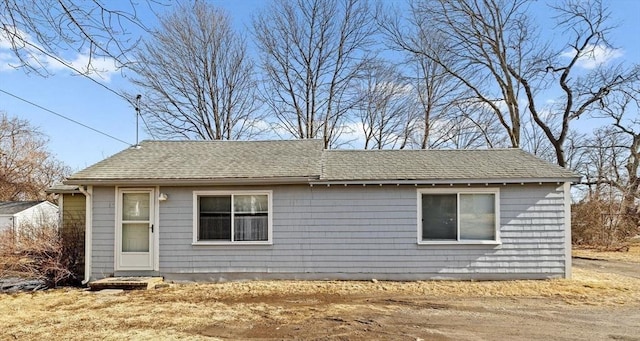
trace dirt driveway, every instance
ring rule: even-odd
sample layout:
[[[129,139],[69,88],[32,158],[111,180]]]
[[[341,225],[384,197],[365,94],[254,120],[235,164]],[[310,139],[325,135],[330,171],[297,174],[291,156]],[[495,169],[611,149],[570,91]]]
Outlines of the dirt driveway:
[[[461,297],[457,291],[464,287],[451,287],[456,293],[453,298],[436,295],[429,297],[382,292],[347,296],[320,295],[304,295],[281,298],[270,296],[249,297],[226,301],[232,305],[261,305],[283,309],[292,316],[292,320],[273,319],[267,307],[260,318],[252,323],[240,324],[221,323],[209,325],[197,330],[197,334],[221,338],[278,340],[283,339],[348,340],[588,340],[640,340],[640,301],[636,299],[616,299],[614,295],[585,292],[577,297],[559,293],[546,298],[542,289],[537,298],[535,294],[511,295],[490,294],[485,297],[475,297],[482,288]],[[640,282],[640,263],[613,259],[601,259],[593,257],[574,257],[574,271],[578,272],[578,278],[583,276],[592,278],[614,276],[635,284]],[[595,281],[582,287],[604,288],[606,284]],[[619,291],[638,290],[637,285],[628,287],[621,286],[614,289]],[[579,289],[573,288],[575,293],[579,294]]]
[[[74,289],[63,289],[44,292],[0,295],[0,340],[31,340],[54,339],[77,340],[95,339],[110,340],[126,339],[139,340],[291,340],[604,340],[640,340],[640,262],[576,259],[573,280],[478,282],[427,281],[423,282],[322,282],[266,281],[176,285],[156,290],[115,293],[97,293]]]
[[[576,306],[553,299],[488,298],[444,299],[417,299],[413,297],[394,296],[390,298],[357,298],[346,300],[323,300],[300,298],[274,304],[288,310],[310,310],[308,319],[295,323],[284,323],[270,319],[268,309],[264,313],[261,320],[245,324],[213,324],[197,330],[197,334],[223,338],[242,339],[267,339],[271,340],[290,339],[341,340],[629,340],[640,340],[640,306],[604,307],[594,307],[586,305]],[[244,304],[266,303],[270,305],[274,303],[251,300]]]
[[[640,279],[640,264],[636,263],[620,261],[601,259],[596,258],[574,257],[573,260],[573,266],[578,268],[596,271],[602,273],[612,273],[626,276]]]
[[[271,319],[269,310],[265,309],[261,319],[252,323],[242,324],[214,323],[197,331],[201,335],[223,338],[280,340],[285,339],[342,340],[564,340],[611,340],[640,341],[640,302],[603,303],[602,298],[590,302],[587,296],[580,302],[554,297],[462,297],[450,298],[436,297],[430,298],[381,293],[373,295],[365,295],[346,297],[324,296],[306,296],[281,298],[263,297],[227,301],[231,304],[241,304],[273,306],[289,311],[293,315],[302,314],[308,317],[300,321],[291,323]],[[594,270],[604,275],[613,274],[640,279],[640,264],[636,263],[590,259],[575,259],[574,269]]]

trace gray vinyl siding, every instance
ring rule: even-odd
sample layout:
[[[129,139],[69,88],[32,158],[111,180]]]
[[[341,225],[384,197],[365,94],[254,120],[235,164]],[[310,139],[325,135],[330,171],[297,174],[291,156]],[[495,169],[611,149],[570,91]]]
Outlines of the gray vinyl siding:
[[[410,279],[456,278],[475,279],[499,279],[563,277],[565,268],[564,194],[562,184],[500,186],[500,245],[418,245],[417,237],[417,186],[286,186],[264,187],[161,187],[160,192],[168,194],[168,200],[159,203],[159,273],[173,279],[273,278]],[[273,190],[273,245],[245,245],[215,246],[193,245],[193,190]],[[94,192],[93,275],[99,277],[113,272],[114,189],[96,188]]]
[[[92,216],[93,220],[92,231],[92,262],[91,267],[92,277],[99,278],[113,276],[114,271],[115,215],[115,188],[111,187],[94,187],[92,195]]]

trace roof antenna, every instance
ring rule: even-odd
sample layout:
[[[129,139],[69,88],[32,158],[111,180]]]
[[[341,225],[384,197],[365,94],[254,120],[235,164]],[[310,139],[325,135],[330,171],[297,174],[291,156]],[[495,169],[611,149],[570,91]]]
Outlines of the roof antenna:
[[[138,148],[139,148],[139,122],[140,110],[139,103],[141,98],[141,94],[138,94],[136,97],[135,112],[136,110],[136,142],[135,147]]]

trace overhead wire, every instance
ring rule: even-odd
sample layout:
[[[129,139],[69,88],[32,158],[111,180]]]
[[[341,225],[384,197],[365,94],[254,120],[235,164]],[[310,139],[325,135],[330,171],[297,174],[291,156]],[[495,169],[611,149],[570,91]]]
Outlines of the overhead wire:
[[[121,139],[104,132],[92,127],[73,119],[42,106],[31,101],[9,92],[2,89],[0,89],[0,92],[4,93],[19,100],[29,104],[47,112],[62,118],[90,130],[112,139],[130,146],[132,144]]]

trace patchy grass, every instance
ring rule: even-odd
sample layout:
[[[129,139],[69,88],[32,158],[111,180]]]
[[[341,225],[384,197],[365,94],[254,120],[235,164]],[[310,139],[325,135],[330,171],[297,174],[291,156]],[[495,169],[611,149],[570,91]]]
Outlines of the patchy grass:
[[[311,281],[262,281],[248,282],[175,284],[170,287],[155,290],[126,292],[117,294],[94,293],[78,289],[60,289],[41,292],[0,295],[0,339],[38,340],[43,339],[102,339],[106,340],[127,339],[179,339],[190,340],[201,339],[225,328],[233,331],[226,336],[238,338],[263,335],[258,329],[246,330],[250,325],[268,323],[272,331],[282,324],[298,323],[303,324],[318,320],[335,324],[349,316],[372,314],[386,316],[401,310],[395,302],[407,302],[449,300],[468,299],[475,302],[491,298],[508,302],[513,299],[532,299],[542,309],[546,309],[550,303],[574,306],[633,307],[640,304],[640,279],[576,269],[572,280],[472,282],[449,281],[397,282]]]

